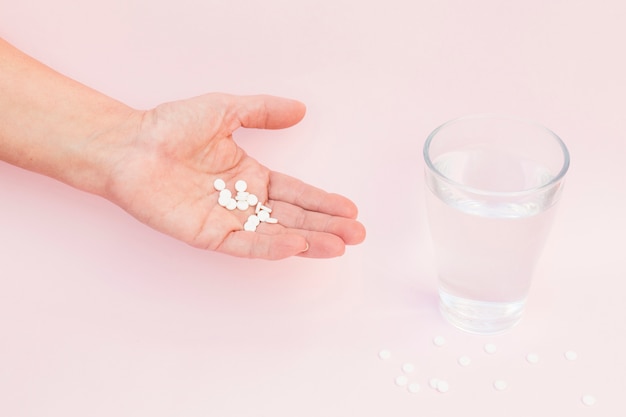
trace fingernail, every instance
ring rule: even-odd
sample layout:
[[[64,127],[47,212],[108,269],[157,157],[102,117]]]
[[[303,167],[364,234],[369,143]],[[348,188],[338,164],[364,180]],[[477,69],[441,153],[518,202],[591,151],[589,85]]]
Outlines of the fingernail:
[[[304,250],[301,251],[301,253],[305,252],[309,250],[309,246],[308,242],[306,242],[306,246]]]

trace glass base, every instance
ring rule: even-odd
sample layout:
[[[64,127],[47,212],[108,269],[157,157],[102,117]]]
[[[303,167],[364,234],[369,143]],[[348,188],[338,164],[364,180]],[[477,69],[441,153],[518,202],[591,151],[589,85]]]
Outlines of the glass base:
[[[483,301],[464,298],[452,295],[441,289],[439,290],[440,302],[440,309],[445,319],[459,329],[472,333],[486,335],[503,333],[515,326],[521,319],[523,314],[525,303],[525,298],[519,301],[501,302]]]

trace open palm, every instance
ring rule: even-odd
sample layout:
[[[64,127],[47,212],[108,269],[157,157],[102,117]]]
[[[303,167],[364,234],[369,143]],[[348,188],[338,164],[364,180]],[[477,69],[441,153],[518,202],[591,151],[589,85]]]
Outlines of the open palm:
[[[249,156],[232,139],[233,132],[240,127],[275,129],[289,127],[303,119],[305,108],[300,102],[271,96],[236,96],[221,94],[209,94],[191,99],[164,104],[144,113],[136,135],[128,140],[111,174],[110,199],[141,221],[153,228],[197,247],[242,257],[279,259],[295,255],[314,257],[334,257],[344,253],[346,245],[359,243],[366,237],[364,228],[356,219],[357,207],[343,196],[326,192],[283,174],[272,171]],[[213,188],[213,181],[220,177],[234,193],[234,183],[241,178],[248,183],[248,190],[273,210],[271,216],[279,220],[278,224],[260,224],[255,232],[243,231],[243,225],[254,209],[229,211],[218,204],[219,193]]]

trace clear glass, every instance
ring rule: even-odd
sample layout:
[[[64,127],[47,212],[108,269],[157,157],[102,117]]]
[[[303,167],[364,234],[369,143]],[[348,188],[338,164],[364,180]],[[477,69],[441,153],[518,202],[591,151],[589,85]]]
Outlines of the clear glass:
[[[423,150],[426,165],[425,174],[429,223],[437,259],[440,307],[445,318],[455,326],[469,332],[483,334],[501,333],[511,328],[521,320],[534,268],[546,240],[569,165],[569,153],[563,141],[554,133],[541,125],[507,116],[493,115],[477,115],[452,120],[435,129],[426,140]]]

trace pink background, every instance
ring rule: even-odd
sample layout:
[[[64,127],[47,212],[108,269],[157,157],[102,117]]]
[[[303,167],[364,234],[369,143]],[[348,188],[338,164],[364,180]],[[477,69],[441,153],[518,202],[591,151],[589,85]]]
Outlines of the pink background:
[[[56,69],[138,109],[215,90],[239,94],[267,93],[301,99],[309,108],[301,124],[283,131],[239,131],[235,139],[263,164],[350,197],[360,206],[360,218],[368,228],[367,241],[333,260],[291,259],[279,262],[240,259],[199,251],[143,226],[111,203],[0,162],[0,415],[10,417],[43,416],[451,416],[469,412],[479,416],[622,415],[626,385],[624,217],[626,63],[624,56],[626,5],[620,0],[439,1],[285,0],[120,0],[92,1],[0,0],[0,36]],[[424,209],[421,147],[428,133],[443,121],[466,114],[494,111],[535,119],[554,130],[569,146],[573,160],[557,219],[536,272],[525,318],[516,329],[500,337],[479,337],[457,331],[442,320],[436,306],[434,261]],[[408,379],[422,386],[417,395],[393,384],[405,361],[417,366]],[[449,381],[450,391],[444,394],[427,387],[431,376]],[[499,352],[489,356],[481,350],[485,343],[496,343]],[[470,367],[460,367],[455,360],[463,354],[473,358]],[[595,396],[597,404],[588,408],[580,400],[585,393]],[[446,346],[436,349],[431,340],[439,334],[447,338]],[[496,378],[509,383],[504,392],[491,387]],[[533,351],[541,360],[533,366],[524,357]],[[564,360],[566,350],[577,351],[578,361]],[[393,352],[386,362],[377,357],[382,348]]]

